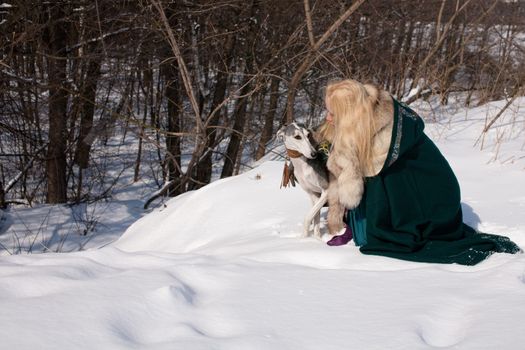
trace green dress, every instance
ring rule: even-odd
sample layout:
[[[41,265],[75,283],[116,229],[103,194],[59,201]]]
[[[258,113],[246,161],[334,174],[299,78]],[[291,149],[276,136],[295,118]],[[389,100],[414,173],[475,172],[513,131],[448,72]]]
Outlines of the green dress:
[[[488,234],[477,233],[473,228],[463,223],[459,184],[449,164],[432,141],[424,133],[424,123],[418,115],[405,105],[394,100],[394,123],[390,148],[385,164],[379,174],[365,179],[365,193],[357,209],[348,211],[347,221],[354,231],[354,240],[364,254],[379,255],[413,261],[440,263],[456,263],[466,265],[475,265],[495,252],[512,253],[520,252],[520,248],[506,237]]]

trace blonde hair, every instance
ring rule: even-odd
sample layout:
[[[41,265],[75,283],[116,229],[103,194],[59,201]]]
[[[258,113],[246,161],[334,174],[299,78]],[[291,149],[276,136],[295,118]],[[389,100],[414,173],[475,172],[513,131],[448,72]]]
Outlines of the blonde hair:
[[[335,130],[334,125],[326,121],[324,121],[316,130],[315,134],[314,135],[318,143],[325,141],[328,141],[330,144],[333,143],[335,132]]]
[[[379,103],[380,92],[376,87],[366,84],[362,84],[354,80],[349,79],[329,84],[326,89],[325,99],[330,106],[333,117],[334,128],[332,141],[334,149],[341,152],[349,152],[354,151],[357,158],[359,166],[363,174],[370,172],[373,168],[373,138],[376,133],[376,109]]]

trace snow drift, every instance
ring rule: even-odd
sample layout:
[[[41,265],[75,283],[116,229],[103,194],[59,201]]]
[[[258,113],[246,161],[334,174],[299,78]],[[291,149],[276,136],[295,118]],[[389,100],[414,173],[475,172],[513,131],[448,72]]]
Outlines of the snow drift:
[[[438,347],[468,349],[519,349],[525,346],[525,254],[495,254],[476,266],[445,265],[416,263],[375,256],[362,255],[352,243],[338,248],[325,245],[327,239],[301,238],[303,218],[311,204],[300,188],[279,189],[283,162],[268,161],[239,176],[217,181],[196,191],[174,198],[137,221],[113,244],[101,249],[65,254],[0,256],[0,336],[5,349],[243,349],[430,349]],[[523,139],[518,135],[502,144],[494,141],[509,122],[505,118],[487,138],[484,152],[471,146],[479,135],[485,119],[481,111],[472,111],[468,119],[459,116],[448,123],[428,124],[428,132],[446,156],[459,179],[462,190],[465,221],[479,230],[508,236],[524,249],[525,245],[525,184],[523,180]],[[114,211],[113,219],[119,221],[125,217],[123,211]],[[518,110],[511,118],[523,120],[523,110]],[[491,162],[497,156],[503,162]]]

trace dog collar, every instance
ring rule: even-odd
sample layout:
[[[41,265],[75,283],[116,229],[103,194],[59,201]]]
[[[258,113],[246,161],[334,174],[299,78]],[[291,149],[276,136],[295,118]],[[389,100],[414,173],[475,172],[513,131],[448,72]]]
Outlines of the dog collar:
[[[295,150],[287,149],[286,147],[287,155],[291,158],[298,158],[303,156],[304,155],[300,152]]]

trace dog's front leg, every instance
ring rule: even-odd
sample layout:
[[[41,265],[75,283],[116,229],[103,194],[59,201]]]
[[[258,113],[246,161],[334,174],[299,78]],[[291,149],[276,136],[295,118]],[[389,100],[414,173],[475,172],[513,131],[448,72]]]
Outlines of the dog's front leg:
[[[319,210],[315,216],[314,215],[313,222],[313,228],[314,236],[317,238],[321,238],[320,223],[320,212]]]
[[[303,226],[303,233],[302,237],[305,238],[309,236],[310,234],[310,228],[312,223],[312,219],[310,214],[312,210],[311,208],[310,210],[307,214],[304,219]],[[317,195],[313,193],[307,192],[310,198],[312,205],[312,209],[318,199]]]
[[[311,211],[312,215],[313,215],[312,219],[314,236],[319,239],[321,238],[320,223],[320,213],[322,206],[324,206],[326,199],[323,199],[323,194],[320,195],[322,196],[316,197],[318,196],[313,196],[311,197],[313,204]],[[314,214],[314,208],[315,210],[317,204],[320,200],[322,204],[322,205]]]
[[[303,224],[303,237],[308,237],[310,234],[310,229],[313,222],[314,226],[314,234],[316,233],[315,230],[315,222],[312,220],[316,217],[312,215],[313,211],[313,209],[320,198],[315,193],[309,192],[307,191],[308,196],[309,195],[312,206],[312,207],[309,211],[305,217]]]
[[[313,221],[314,227],[314,234],[317,238],[321,238],[320,225],[320,212],[327,200],[327,192],[323,191],[320,197],[314,196],[316,195],[311,195],[311,198],[314,203],[312,207],[306,216],[304,224],[306,228],[304,232],[309,232],[309,227]]]

